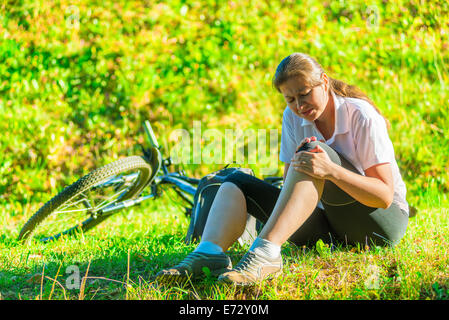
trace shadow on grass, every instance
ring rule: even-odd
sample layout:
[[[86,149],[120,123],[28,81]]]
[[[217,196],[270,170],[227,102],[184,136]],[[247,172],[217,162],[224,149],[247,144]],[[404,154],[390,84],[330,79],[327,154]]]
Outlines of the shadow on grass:
[[[18,261],[0,265],[0,287],[1,299],[13,300],[18,299],[83,299],[87,300],[138,299],[202,299],[214,296],[218,299],[224,299],[230,295],[238,299],[243,297],[249,299],[257,297],[259,293],[252,288],[225,288],[216,283],[216,278],[206,277],[201,280],[187,283],[183,285],[171,287],[156,284],[155,275],[162,269],[180,263],[192,248],[182,245],[182,239],[169,235],[163,235],[158,237],[156,242],[160,244],[160,248],[155,248],[151,245],[147,245],[148,241],[147,237],[128,238],[124,237],[117,237],[105,239],[110,244],[105,246],[105,250],[99,253],[91,252],[93,247],[103,246],[102,240],[98,239],[88,243],[84,253],[79,251],[84,248],[73,249],[65,243],[63,239],[49,244],[48,249],[41,245],[37,249],[17,242],[9,238],[8,247],[14,247],[19,253]],[[235,264],[244,253],[234,250],[228,253]],[[140,242],[146,245],[139,245],[140,250],[134,249]],[[110,247],[111,242],[120,245]],[[88,255],[95,256],[91,260]]]
[[[134,288],[135,297],[140,297],[152,299],[163,299],[171,297],[163,294],[168,288],[157,288],[155,281],[155,276],[161,269],[172,266],[180,262],[190,252],[190,248],[173,244],[183,242],[172,235],[162,235],[152,242],[148,242],[148,236],[132,238],[122,237],[117,237],[105,239],[108,243],[102,251],[92,250],[102,246],[102,240],[98,239],[86,245],[85,252],[81,252],[84,248],[73,248],[69,246],[61,239],[47,245],[39,245],[34,246],[20,243],[6,236],[4,245],[17,251],[16,257],[17,261],[6,261],[0,265],[0,287],[1,299],[124,299],[128,297],[127,284]],[[198,299],[197,293],[193,295],[187,287],[170,298]],[[153,295],[139,291],[145,290],[159,290]],[[213,283],[211,279],[205,279],[204,285]],[[155,243],[161,244],[159,248],[155,247]]]

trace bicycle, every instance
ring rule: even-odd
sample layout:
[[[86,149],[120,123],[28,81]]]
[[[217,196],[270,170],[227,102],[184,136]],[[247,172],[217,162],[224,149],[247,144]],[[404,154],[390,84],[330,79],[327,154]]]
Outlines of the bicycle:
[[[171,157],[163,158],[160,147],[150,123],[147,119],[143,124],[144,131],[150,148],[141,147],[143,156],[129,156],[118,160],[92,171],[65,188],[36,211],[23,226],[18,237],[19,241],[35,238],[42,242],[52,241],[66,235],[72,235],[80,232],[84,233],[90,230],[120,210],[141,204],[144,201],[162,196],[161,187],[165,185],[173,189],[184,202],[185,214],[190,217],[194,205],[193,200],[200,179],[186,176],[183,170],[170,172],[169,168],[172,164]],[[280,187],[282,186],[282,177],[266,177],[264,180]],[[143,191],[149,187],[151,193],[144,195]]]

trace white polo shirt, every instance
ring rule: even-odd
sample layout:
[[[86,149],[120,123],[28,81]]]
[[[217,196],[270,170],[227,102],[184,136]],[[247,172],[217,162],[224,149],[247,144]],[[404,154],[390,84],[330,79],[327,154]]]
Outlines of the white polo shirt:
[[[409,209],[406,199],[406,187],[403,181],[396,161],[392,142],[389,137],[385,121],[381,115],[366,101],[361,99],[338,96],[332,92],[335,108],[335,129],[332,137],[324,142],[342,155],[363,175],[365,170],[377,164],[384,163],[390,163],[394,180],[394,202],[403,210],[408,213]],[[316,136],[320,140],[325,140],[313,122],[309,121],[298,116],[286,106],[283,115],[280,156],[280,161],[289,163],[301,141],[306,137]]]

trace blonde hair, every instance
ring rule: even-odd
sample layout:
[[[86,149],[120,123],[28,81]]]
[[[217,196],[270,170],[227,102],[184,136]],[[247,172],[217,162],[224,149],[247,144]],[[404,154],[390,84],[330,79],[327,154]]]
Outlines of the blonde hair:
[[[306,86],[312,87],[321,83],[321,77],[324,71],[320,64],[315,59],[304,53],[292,53],[281,61],[277,68],[272,81],[273,86],[281,93],[279,86],[292,77],[300,77],[304,82]],[[368,96],[357,87],[353,85],[350,85],[340,80],[329,77],[330,83],[329,89],[339,96],[362,99],[366,101],[374,107],[375,109],[384,119],[388,128],[390,128],[389,121],[384,117],[379,109]]]

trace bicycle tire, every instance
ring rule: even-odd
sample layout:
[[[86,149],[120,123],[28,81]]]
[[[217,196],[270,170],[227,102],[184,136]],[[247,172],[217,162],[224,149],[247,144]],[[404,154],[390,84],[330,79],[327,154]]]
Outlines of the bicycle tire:
[[[101,182],[113,177],[121,173],[131,170],[137,170],[140,172],[139,179],[132,184],[129,189],[121,196],[120,201],[129,199],[141,193],[149,181],[156,173],[152,173],[152,166],[146,161],[144,157],[138,156],[130,156],[116,161],[92,171],[65,188],[59,193],[43,205],[25,224],[22,228],[19,235],[18,240],[24,240],[30,237],[38,226],[55,211],[63,205],[69,202],[82,193],[92,188]],[[101,215],[95,218],[90,217],[83,221],[81,225],[76,225],[66,230],[61,230],[58,237],[54,236],[49,237],[44,241],[53,240],[75,228],[79,228],[84,232],[88,231],[112,215]]]

